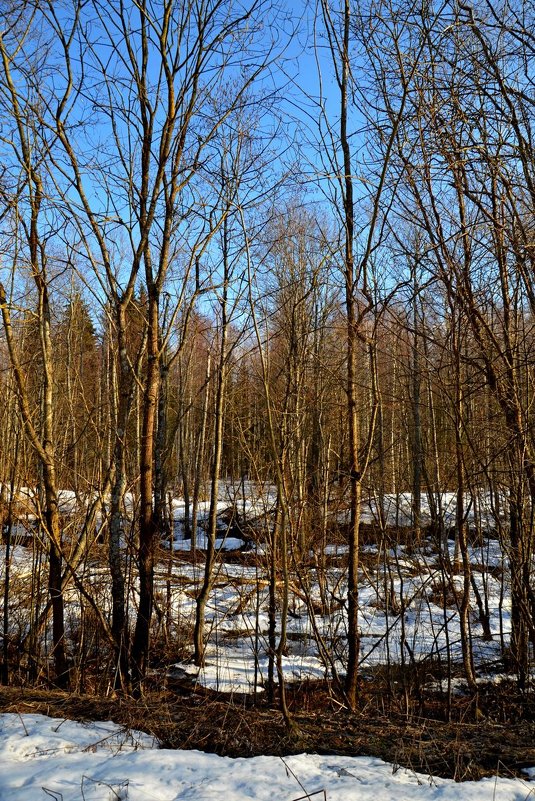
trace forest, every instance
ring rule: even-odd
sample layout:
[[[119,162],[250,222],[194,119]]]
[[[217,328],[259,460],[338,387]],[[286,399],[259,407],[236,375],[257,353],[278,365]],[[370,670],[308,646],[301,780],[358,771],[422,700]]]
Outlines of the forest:
[[[318,707],[410,719],[533,721],[535,449],[535,152],[535,7],[532,0],[302,0],[116,0],[4,0],[0,26],[0,477],[1,567],[0,678],[3,686],[148,703],[158,692],[222,699],[279,715],[287,737],[298,738],[307,726],[298,716]],[[464,778],[458,751],[454,767],[433,769]]]

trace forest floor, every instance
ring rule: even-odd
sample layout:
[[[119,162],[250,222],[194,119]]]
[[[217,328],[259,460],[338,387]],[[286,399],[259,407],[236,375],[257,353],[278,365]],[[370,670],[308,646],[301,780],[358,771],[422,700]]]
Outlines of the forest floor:
[[[314,560],[306,565],[307,582],[297,572],[291,583],[287,639],[282,665],[293,726],[289,727],[275,702],[268,705],[264,692],[269,646],[266,632],[269,628],[266,558],[260,546],[257,552],[225,549],[233,538],[223,539],[206,619],[208,659],[200,672],[191,664],[191,635],[202,563],[202,527],[195,551],[184,538],[179,520],[173,548],[159,555],[155,595],[172,622],[170,651],[155,643],[153,669],[141,700],[106,694],[110,676],[101,669],[107,658],[98,639],[87,636],[72,646],[82,686],[93,691],[92,696],[60,692],[48,685],[0,687],[0,713],[39,714],[78,722],[111,721],[128,730],[139,730],[155,737],[162,748],[198,750],[228,757],[284,756],[306,752],[310,754],[375,757],[420,774],[465,781],[491,776],[516,777],[535,765],[535,686],[530,685],[523,694],[503,670],[511,624],[507,557],[497,539],[481,537],[469,545],[473,582],[487,610],[492,636],[484,636],[475,596],[471,596],[470,627],[478,684],[477,698],[463,682],[459,612],[462,575],[455,567],[455,545],[449,542],[451,572],[432,537],[414,545],[405,531],[393,527],[386,545],[371,527],[363,526],[359,620],[361,627],[361,675],[358,713],[349,712],[333,684],[325,680],[326,670],[316,648],[316,630],[330,646],[339,673],[344,669],[345,613],[347,548],[342,535],[324,545],[322,572]],[[36,576],[31,548],[17,547],[12,552],[13,627],[24,631],[29,614],[23,603]],[[83,579],[96,598],[106,598],[107,554],[96,551]],[[72,621],[79,621],[81,602],[74,590],[68,596],[67,610]],[[324,594],[330,603],[330,614],[322,613]],[[0,546],[0,579],[4,561]],[[135,606],[135,585],[129,589]]]
[[[311,682],[288,688],[288,699],[294,725],[290,731],[280,712],[248,696],[230,695],[178,685],[150,691],[140,701],[125,697],[103,698],[70,694],[59,691],[0,687],[0,713],[39,713],[62,719],[80,721],[109,721],[154,735],[163,748],[196,749],[231,757],[267,755],[283,756],[305,752],[349,756],[373,756],[420,773],[464,781],[499,775],[506,777],[522,776],[523,769],[535,764],[535,699],[533,693],[522,695],[509,683],[482,685],[477,701],[466,695],[453,695],[448,714],[443,696],[428,694],[413,705],[409,716],[393,703],[386,706],[383,680],[372,679],[363,683],[360,696],[362,709],[353,714],[339,703],[325,683]]]

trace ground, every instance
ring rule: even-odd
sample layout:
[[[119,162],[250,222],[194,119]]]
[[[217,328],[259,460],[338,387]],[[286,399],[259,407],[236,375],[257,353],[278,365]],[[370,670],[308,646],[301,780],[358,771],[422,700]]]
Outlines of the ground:
[[[111,721],[154,735],[163,748],[196,749],[231,757],[249,757],[261,755],[283,756],[302,752],[350,756],[374,756],[421,774],[465,780],[476,780],[485,776],[522,776],[525,768],[535,765],[535,702],[532,695],[524,697],[510,684],[482,686],[475,711],[473,699],[461,694],[453,697],[449,723],[445,718],[446,708],[440,696],[422,698],[421,708],[408,716],[399,709],[380,709],[380,683],[378,679],[368,681],[361,687],[361,710],[355,715],[343,707],[325,684],[310,682],[289,690],[289,700],[295,726],[289,731],[280,713],[263,703],[254,705],[250,696],[228,696],[201,689],[196,690],[181,686],[150,690],[142,700],[126,698],[99,698],[33,689],[0,688],[0,712],[35,713],[79,721]]]

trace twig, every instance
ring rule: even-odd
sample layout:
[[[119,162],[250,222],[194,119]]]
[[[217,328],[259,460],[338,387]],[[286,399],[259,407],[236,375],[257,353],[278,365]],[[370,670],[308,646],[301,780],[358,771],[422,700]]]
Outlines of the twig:
[[[63,795],[61,792],[57,791],[50,790],[43,786],[42,785],[42,789],[45,794],[54,799],[54,801],[63,801]]]
[[[22,716],[20,712],[17,712],[18,715],[25,732],[25,736],[29,736],[29,733],[27,729]]]
[[[313,791],[309,794],[306,789],[297,776],[282,756],[278,758],[280,758],[286,769],[287,774],[290,774],[295,780],[303,791],[304,795],[291,801],[302,801],[305,799],[309,799],[313,796],[323,794],[324,801],[327,801],[327,797],[326,792],[324,789]]]

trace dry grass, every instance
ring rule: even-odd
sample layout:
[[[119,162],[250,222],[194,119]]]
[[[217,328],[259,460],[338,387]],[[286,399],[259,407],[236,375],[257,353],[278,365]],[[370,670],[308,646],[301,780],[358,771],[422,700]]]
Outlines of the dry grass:
[[[279,711],[243,695],[225,696],[202,690],[194,691],[185,684],[169,682],[164,690],[149,690],[142,700],[120,697],[99,698],[32,689],[0,688],[0,710],[4,712],[39,713],[78,720],[112,720],[129,728],[143,730],[155,736],[164,747],[203,750],[233,757],[269,754],[282,756],[303,751],[349,755],[371,755],[424,774],[473,780],[500,772],[506,775],[519,775],[524,766],[535,763],[535,703],[518,694],[512,687],[489,687],[481,691],[477,704],[478,722],[474,722],[475,701],[467,697],[454,698],[448,723],[443,698],[431,695],[414,707],[411,715],[403,714],[401,700],[394,698],[385,706],[384,676],[362,686],[360,713],[352,714],[339,703],[328,684],[309,682],[288,689],[288,698],[295,724],[295,729],[289,732]]]

